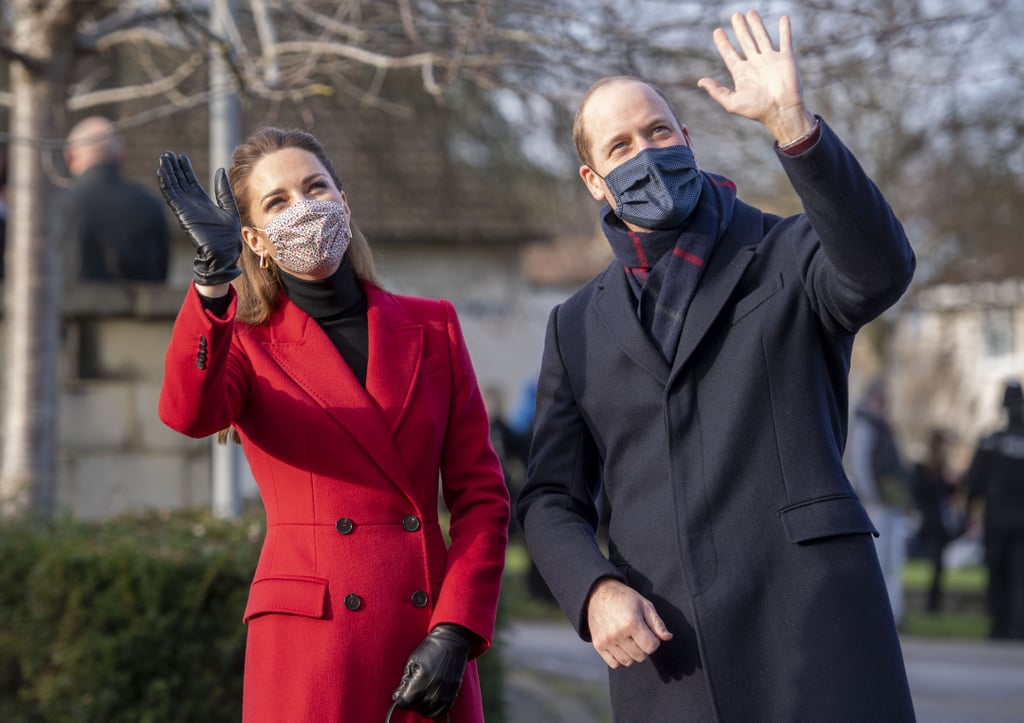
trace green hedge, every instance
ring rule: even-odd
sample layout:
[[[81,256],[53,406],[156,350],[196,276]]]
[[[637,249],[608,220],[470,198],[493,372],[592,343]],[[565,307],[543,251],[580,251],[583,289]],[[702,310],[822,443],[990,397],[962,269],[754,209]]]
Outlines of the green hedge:
[[[240,720],[245,629],[240,620],[263,534],[262,512],[236,522],[217,521],[202,511],[121,518],[99,524],[65,521],[47,523],[0,521],[0,720],[15,723],[103,722],[160,723]],[[490,702],[487,721],[503,721],[500,654],[494,649],[480,659],[485,699]]]

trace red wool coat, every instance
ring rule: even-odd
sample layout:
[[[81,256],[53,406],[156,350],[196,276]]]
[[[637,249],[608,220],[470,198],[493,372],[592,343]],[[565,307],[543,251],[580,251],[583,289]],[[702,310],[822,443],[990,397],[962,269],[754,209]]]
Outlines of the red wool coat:
[[[366,387],[361,386],[318,324],[285,298],[266,323],[253,326],[234,321],[235,300],[223,320],[207,313],[191,287],[176,321],[167,356],[158,412],[167,425],[189,436],[204,437],[232,424],[238,431],[266,509],[267,531],[244,616],[248,625],[243,706],[245,723],[319,722],[382,723],[409,654],[436,623],[449,622],[468,627],[485,641],[474,657],[490,646],[507,541],[508,497],[498,461],[490,445],[486,414],[455,311],[449,302],[396,296],[367,284],[369,354]],[[484,721],[475,664],[471,663],[450,720],[455,723]],[[439,475],[444,502],[450,513],[450,541],[447,545],[438,522]],[[421,717],[397,710],[392,721],[421,721]]]

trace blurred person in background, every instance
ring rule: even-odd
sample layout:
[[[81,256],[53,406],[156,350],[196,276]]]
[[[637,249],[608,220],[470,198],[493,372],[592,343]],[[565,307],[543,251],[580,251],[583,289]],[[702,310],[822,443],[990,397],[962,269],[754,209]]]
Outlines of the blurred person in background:
[[[877,379],[870,383],[855,411],[850,429],[847,453],[851,481],[877,530],[876,549],[886,585],[895,622],[900,625],[904,611],[904,597],[902,577],[907,557],[909,530],[908,512],[911,506],[911,486],[910,477],[901,457],[895,433],[889,421],[888,394],[884,381]]]
[[[919,524],[915,536],[921,552],[931,565],[931,578],[928,589],[926,606],[927,612],[936,613],[941,609],[943,587],[944,555],[947,546],[959,533],[960,524],[955,502],[957,486],[948,469],[948,442],[947,433],[940,429],[932,429],[929,434],[926,456],[913,466],[912,485],[914,501],[919,517]]]
[[[1011,638],[1024,640],[1024,393],[1019,382],[1015,380],[1006,383],[1002,400],[1007,420],[1004,429],[984,437],[980,440],[965,479],[968,511],[978,501],[983,507],[983,534],[986,564],[988,572],[987,601],[990,617],[990,637],[996,639]]]
[[[61,235],[63,246],[64,278],[70,281],[137,281],[162,282],[167,280],[170,251],[170,234],[164,205],[158,196],[142,185],[123,177],[121,169],[125,156],[122,139],[109,119],[92,115],[76,124],[67,137],[64,149],[65,162],[74,180],[62,203]]]

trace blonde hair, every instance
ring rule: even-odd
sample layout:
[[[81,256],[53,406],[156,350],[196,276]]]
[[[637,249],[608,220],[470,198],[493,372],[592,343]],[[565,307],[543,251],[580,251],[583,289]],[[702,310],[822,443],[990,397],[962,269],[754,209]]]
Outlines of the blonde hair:
[[[266,127],[256,131],[234,150],[228,176],[237,203],[242,225],[251,226],[250,208],[251,196],[249,182],[255,166],[265,156],[286,148],[296,148],[307,151],[316,157],[328,172],[338,189],[342,189],[341,179],[322,145],[316,137],[303,130]],[[267,320],[278,303],[282,289],[279,271],[272,259],[268,258],[269,268],[260,268],[260,258],[246,243],[243,248],[239,263],[243,273],[233,283],[238,295],[237,319],[250,324],[260,324]],[[362,280],[380,287],[371,250],[365,237],[353,223],[351,240],[347,253],[355,275]]]

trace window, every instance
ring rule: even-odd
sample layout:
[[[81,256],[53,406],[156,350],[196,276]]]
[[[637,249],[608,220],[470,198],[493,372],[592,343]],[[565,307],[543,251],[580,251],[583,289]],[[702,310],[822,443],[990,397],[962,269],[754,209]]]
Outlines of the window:
[[[1013,316],[1012,309],[1006,308],[995,308],[986,310],[983,314],[982,328],[983,340],[983,349],[985,357],[999,357],[1008,355],[1013,352]]]

